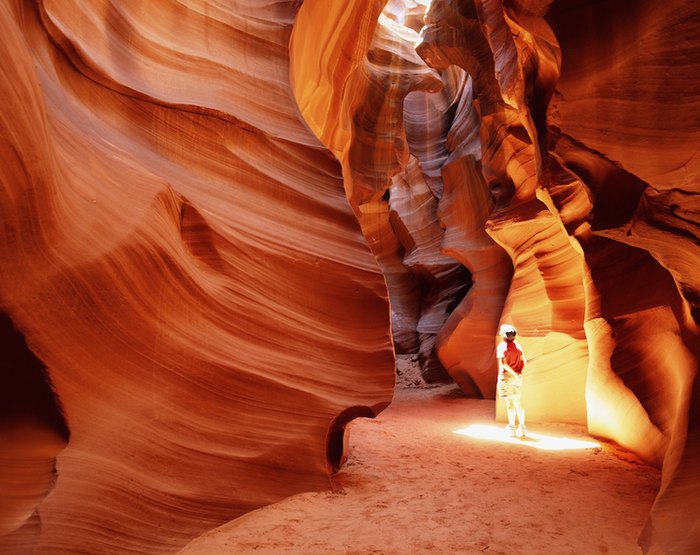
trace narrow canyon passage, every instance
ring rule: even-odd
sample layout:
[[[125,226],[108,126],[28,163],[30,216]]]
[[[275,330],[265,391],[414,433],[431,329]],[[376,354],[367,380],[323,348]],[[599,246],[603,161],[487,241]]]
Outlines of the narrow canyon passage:
[[[563,424],[531,424],[529,441],[488,439],[465,435],[465,430],[500,430],[503,424],[494,422],[494,401],[466,399],[455,386],[444,385],[427,388],[407,387],[404,380],[390,407],[375,419],[357,419],[349,425],[350,460],[332,480],[332,491],[300,494],[248,514],[197,539],[180,552],[184,555],[235,553],[278,554],[310,554],[333,553],[358,555],[381,554],[537,554],[548,553],[567,554],[612,553],[619,555],[642,553],[636,543],[659,486],[660,473],[618,448],[587,436],[581,427]],[[561,443],[563,438],[571,440],[568,446]],[[575,448],[557,450],[562,445]]]
[[[217,553],[636,553],[641,531],[646,555],[700,554],[700,527],[694,524],[700,493],[700,221],[700,2],[521,0],[12,0],[0,3],[0,299],[6,341],[0,406],[0,554],[170,555],[183,551]],[[495,391],[497,329],[512,323],[529,362],[523,396],[530,432],[556,437],[588,433],[617,442],[662,474],[609,447],[543,452],[544,441],[502,442],[455,433],[473,425],[494,427],[494,403]],[[426,387],[395,387],[395,354],[415,354]],[[342,425],[365,414],[350,425],[348,463],[331,476]]]

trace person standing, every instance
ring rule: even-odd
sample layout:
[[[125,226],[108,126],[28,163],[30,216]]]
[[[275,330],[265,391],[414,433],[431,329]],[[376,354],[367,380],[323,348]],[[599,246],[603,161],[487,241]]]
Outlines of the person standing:
[[[498,394],[505,402],[508,419],[506,430],[511,436],[520,437],[526,436],[525,413],[521,400],[523,381],[522,373],[526,365],[526,359],[522,347],[515,339],[517,331],[513,325],[503,324],[500,328],[500,334],[503,339],[498,345],[496,351],[499,369],[497,387]],[[516,429],[516,415],[518,422]]]

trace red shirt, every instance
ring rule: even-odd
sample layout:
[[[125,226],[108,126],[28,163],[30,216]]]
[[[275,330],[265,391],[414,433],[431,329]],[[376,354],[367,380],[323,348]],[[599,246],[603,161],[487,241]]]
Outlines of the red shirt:
[[[506,341],[500,343],[497,349],[497,356],[514,371],[519,374],[521,373],[524,367],[523,354],[522,348],[520,346],[516,341]]]

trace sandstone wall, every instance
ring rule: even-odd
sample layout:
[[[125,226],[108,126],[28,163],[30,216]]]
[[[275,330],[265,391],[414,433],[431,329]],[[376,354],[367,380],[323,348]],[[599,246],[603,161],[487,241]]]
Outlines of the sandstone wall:
[[[418,352],[427,381],[454,380],[468,396],[494,397],[496,331],[503,320],[515,324],[529,360],[524,400],[531,420],[574,420],[662,467],[663,484],[640,542],[647,552],[691,553],[700,545],[700,533],[689,519],[700,493],[700,390],[698,149],[699,9],[686,1],[442,0],[415,0],[175,2],[16,0],[0,4],[0,192],[0,299],[2,336],[12,360],[3,376],[1,484],[10,489],[0,508],[0,552],[173,553],[191,538],[253,509],[297,492],[328,487],[327,475],[342,462],[343,426],[355,416],[375,414],[392,400],[394,352]]]
[[[0,126],[0,302],[17,334],[10,340],[26,358],[3,359],[14,379],[2,381],[7,397],[25,395],[26,401],[3,417],[0,481],[23,486],[2,493],[0,553],[173,553],[197,535],[253,509],[298,492],[328,488],[328,471],[339,462],[337,447],[346,419],[378,412],[390,402],[395,378],[388,300],[383,277],[345,197],[340,165],[303,123],[289,88],[288,43],[296,8],[293,2],[83,2],[47,1],[0,4],[1,93]],[[56,406],[44,416],[31,400],[45,394]],[[20,377],[43,367],[45,378],[25,384]]]

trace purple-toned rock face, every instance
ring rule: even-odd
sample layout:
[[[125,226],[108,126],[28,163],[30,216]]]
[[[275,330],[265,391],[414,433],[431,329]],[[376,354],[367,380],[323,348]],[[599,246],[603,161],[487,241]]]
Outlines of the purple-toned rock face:
[[[348,419],[381,411],[392,399],[395,353],[418,353],[426,381],[454,380],[468,395],[493,399],[496,379],[495,345],[500,322],[514,323],[529,361],[524,397],[531,420],[583,422],[596,435],[612,439],[663,469],[663,484],[639,543],[649,552],[686,553],[700,548],[698,533],[689,520],[700,496],[700,386],[697,377],[700,356],[699,47],[700,7],[684,1],[454,0],[241,1],[18,0],[0,5],[0,298],[4,354],[0,428],[0,552],[175,553],[193,538],[231,519],[295,493],[328,487],[328,474],[342,462],[343,428]]]

